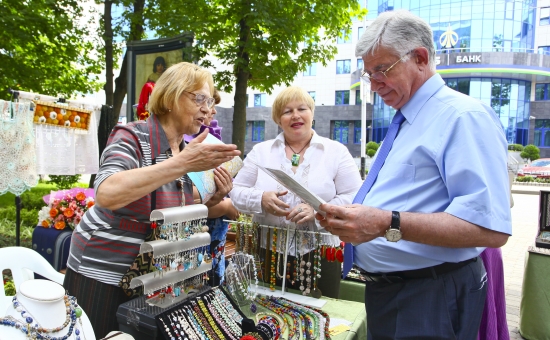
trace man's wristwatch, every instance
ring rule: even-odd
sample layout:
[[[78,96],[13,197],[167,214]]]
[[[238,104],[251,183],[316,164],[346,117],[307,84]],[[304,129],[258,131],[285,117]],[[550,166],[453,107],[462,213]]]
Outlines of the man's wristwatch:
[[[392,211],[392,218],[390,228],[386,231],[385,236],[386,239],[391,242],[395,242],[399,241],[402,237],[402,234],[400,230],[400,213],[396,211]]]

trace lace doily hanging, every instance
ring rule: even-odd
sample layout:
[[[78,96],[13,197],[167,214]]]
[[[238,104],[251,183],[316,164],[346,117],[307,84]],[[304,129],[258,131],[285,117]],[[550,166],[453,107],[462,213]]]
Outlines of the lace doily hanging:
[[[35,124],[34,126],[36,137],[37,163],[37,172],[41,174],[58,175],[93,174],[98,172],[99,166],[99,150],[97,136],[97,121],[98,111],[95,111],[91,114],[89,127],[87,132],[79,130],[43,124]]]
[[[33,131],[33,114],[30,110],[30,103],[16,103],[0,100],[0,196],[8,191],[16,195],[20,195],[25,191],[37,185],[38,181],[38,175],[36,169],[35,137]]]

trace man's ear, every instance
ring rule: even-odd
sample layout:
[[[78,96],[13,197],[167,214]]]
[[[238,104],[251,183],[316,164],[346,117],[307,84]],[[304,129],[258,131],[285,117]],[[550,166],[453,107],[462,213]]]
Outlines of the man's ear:
[[[421,47],[417,48],[412,52],[414,60],[418,67],[423,69],[424,68],[428,66],[429,62],[429,54],[428,50],[424,47]]]

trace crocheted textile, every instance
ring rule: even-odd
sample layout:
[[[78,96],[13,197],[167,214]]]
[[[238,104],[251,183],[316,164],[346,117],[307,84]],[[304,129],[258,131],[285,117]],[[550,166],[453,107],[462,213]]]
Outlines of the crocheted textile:
[[[36,169],[35,137],[33,131],[33,113],[30,109],[30,103],[16,103],[0,100],[0,196],[8,191],[16,195],[20,195],[25,191],[37,185],[38,181],[38,175]]]

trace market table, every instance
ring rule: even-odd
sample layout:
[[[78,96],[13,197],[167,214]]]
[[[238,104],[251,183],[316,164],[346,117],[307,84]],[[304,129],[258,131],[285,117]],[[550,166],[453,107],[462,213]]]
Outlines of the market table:
[[[520,305],[519,332],[524,338],[534,340],[550,339],[550,321],[549,323],[550,313],[550,250],[546,249],[531,247],[526,256],[522,293]]]

